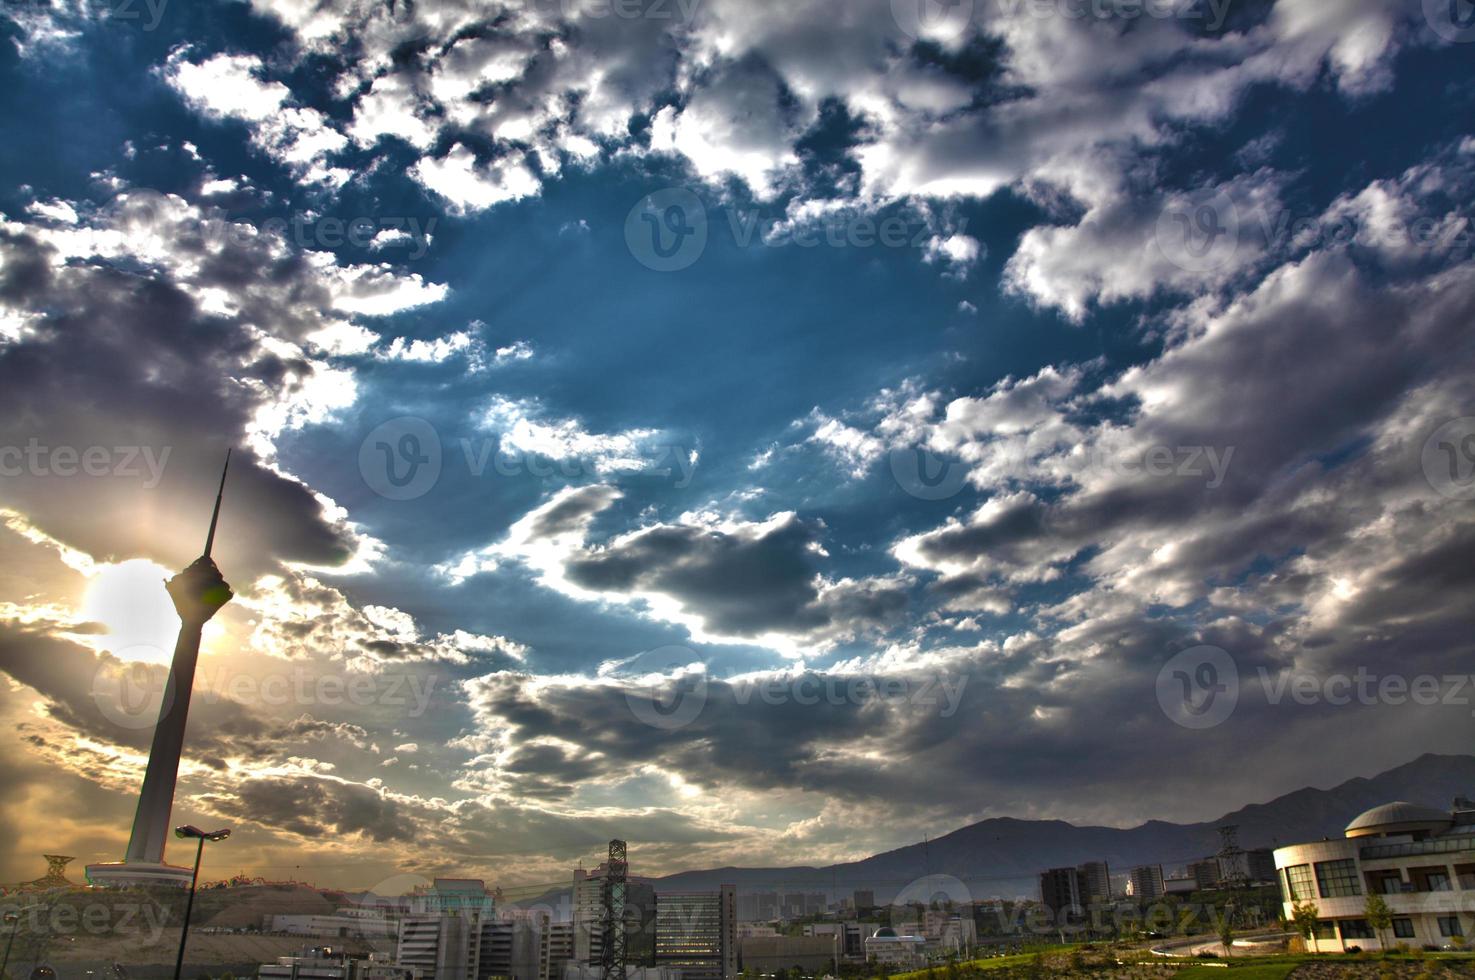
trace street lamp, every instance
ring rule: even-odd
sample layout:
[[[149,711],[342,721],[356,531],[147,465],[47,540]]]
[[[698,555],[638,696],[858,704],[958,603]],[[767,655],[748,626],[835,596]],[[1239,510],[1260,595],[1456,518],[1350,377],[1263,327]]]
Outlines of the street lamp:
[[[183,922],[174,976],[175,980],[180,980],[187,940],[187,935],[190,921],[204,845],[205,841],[218,842],[230,836],[231,830],[227,828],[212,832],[205,832],[192,825],[186,825],[175,828],[175,837],[182,839],[196,839],[198,842],[189,894]]]
[[[3,922],[11,927],[3,959],[0,963],[0,980],[3,980],[11,954],[17,931],[20,914],[37,908],[41,908],[43,903],[36,903],[12,912],[4,912],[3,917]]]
[[[0,965],[0,980],[3,980],[14,942],[20,916],[15,912],[5,912],[3,916],[3,921],[10,926],[10,933],[7,943],[3,961]]]

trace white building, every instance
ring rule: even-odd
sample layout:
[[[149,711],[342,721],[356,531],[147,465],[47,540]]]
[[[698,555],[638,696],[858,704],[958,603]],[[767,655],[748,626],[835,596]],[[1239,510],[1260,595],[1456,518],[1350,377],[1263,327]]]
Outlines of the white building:
[[[448,910],[440,913],[407,915],[401,919],[398,938],[397,961],[402,965],[417,969],[424,980],[479,980],[482,932],[486,914],[478,910]]]
[[[866,961],[900,969],[917,969],[926,965],[925,949],[927,941],[925,937],[913,935],[898,935],[889,927],[883,927],[864,941]]]
[[[263,964],[258,968],[257,977],[263,980],[422,980],[420,971],[372,955],[366,958],[352,958],[329,947],[316,947],[298,956],[284,956],[269,964]]]
[[[566,965],[575,959],[575,928],[572,922],[550,922],[546,923],[541,938],[539,980],[558,980],[563,974]]]
[[[1455,936],[1469,936],[1475,928],[1475,805],[1461,798],[1452,813],[1399,801],[1366,811],[1347,826],[1344,838],[1276,848],[1274,857],[1287,919],[1292,918],[1294,905],[1315,904],[1319,923],[1312,945],[1317,952],[1338,951],[1353,945],[1369,950],[1404,943],[1414,947],[1450,945]],[[1382,940],[1366,919],[1367,895],[1380,894],[1393,914],[1393,923]]]
[[[391,938],[397,934],[397,923],[387,917],[382,909],[340,908],[332,915],[302,914],[274,914],[263,916],[263,931],[317,937],[348,938]]]

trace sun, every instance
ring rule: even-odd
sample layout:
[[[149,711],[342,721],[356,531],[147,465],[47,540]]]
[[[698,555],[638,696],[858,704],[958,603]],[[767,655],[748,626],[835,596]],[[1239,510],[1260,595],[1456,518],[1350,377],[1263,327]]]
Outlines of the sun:
[[[180,623],[163,583],[173,574],[161,565],[145,559],[134,559],[115,564],[100,565],[89,585],[84,599],[82,613],[87,619],[103,624],[109,632],[101,640],[104,647],[120,659],[168,664]]]

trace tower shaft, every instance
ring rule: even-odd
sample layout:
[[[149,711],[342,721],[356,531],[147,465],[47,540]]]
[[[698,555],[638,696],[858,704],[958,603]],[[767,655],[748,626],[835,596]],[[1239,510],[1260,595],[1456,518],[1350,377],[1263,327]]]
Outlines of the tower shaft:
[[[165,846],[170,830],[170,817],[181,757],[190,701],[201,642],[203,623],[183,622],[178,635],[158,720],[154,732],[147,766],[125,859],[126,863],[163,864]]]

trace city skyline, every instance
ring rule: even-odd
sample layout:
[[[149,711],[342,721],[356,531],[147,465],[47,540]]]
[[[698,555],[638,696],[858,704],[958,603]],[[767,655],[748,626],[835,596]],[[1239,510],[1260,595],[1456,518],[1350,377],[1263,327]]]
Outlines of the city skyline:
[[[1470,31],[1440,5],[1382,1],[1112,4],[1085,18],[1067,4],[855,2],[560,3],[160,0],[152,4],[14,3],[0,9],[6,130],[33,148],[0,164],[0,665],[4,679],[0,883],[34,879],[41,854],[115,863],[128,846],[179,621],[163,583],[196,559],[226,450],[235,450],[213,553],[236,595],[204,628],[171,814],[149,824],[232,828],[204,852],[204,876],[307,880],[352,889],[451,873],[516,887],[559,881],[613,839],[628,840],[648,876],[715,867],[825,867],[910,846],[997,816],[1107,827],[1211,821],[1241,807],[1470,749],[1475,469],[1475,142]]]

